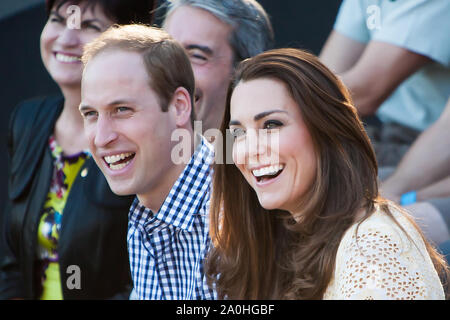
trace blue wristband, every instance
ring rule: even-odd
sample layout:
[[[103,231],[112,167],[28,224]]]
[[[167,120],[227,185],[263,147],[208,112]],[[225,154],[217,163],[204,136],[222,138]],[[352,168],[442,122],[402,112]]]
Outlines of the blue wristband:
[[[400,201],[400,205],[404,206],[407,205],[412,204],[416,202],[416,195],[417,195],[416,191],[411,191],[406,193],[402,195],[401,196]]]

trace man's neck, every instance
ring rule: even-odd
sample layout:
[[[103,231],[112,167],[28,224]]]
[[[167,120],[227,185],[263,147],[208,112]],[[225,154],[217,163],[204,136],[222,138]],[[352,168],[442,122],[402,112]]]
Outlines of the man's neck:
[[[161,179],[159,184],[146,193],[136,195],[140,203],[146,207],[154,212],[158,212],[168,195],[170,191],[173,187],[175,183],[183,172],[187,165],[192,159],[194,151],[194,135],[192,130],[188,130],[190,133],[190,145],[190,150],[182,150],[185,152],[189,152],[190,157],[186,158],[187,162],[186,161],[180,162],[174,162],[174,159],[168,159],[173,165],[166,172],[162,173]],[[201,137],[200,137],[198,138],[201,142]],[[184,143],[182,141],[180,144]]]
[[[185,167],[184,163],[183,165],[177,165],[172,167],[168,173],[167,170],[164,174],[164,180],[158,186],[154,188],[149,192],[142,194],[137,194],[137,197],[140,203],[155,213],[159,211],[160,208],[164,202],[173,186],[183,171]]]

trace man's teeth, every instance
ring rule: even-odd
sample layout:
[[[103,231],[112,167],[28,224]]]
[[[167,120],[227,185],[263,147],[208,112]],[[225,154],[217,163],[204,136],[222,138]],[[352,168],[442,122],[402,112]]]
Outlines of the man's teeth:
[[[104,157],[105,161],[109,164],[112,164],[116,162],[124,159],[132,155],[134,153],[121,153],[123,154],[119,154],[110,156],[106,156]]]
[[[121,153],[123,154],[119,154],[110,156],[105,156],[104,158],[105,160],[108,164],[111,170],[119,170],[123,168],[130,163],[131,159],[128,161],[122,163],[114,164],[117,162],[133,155],[133,153]]]
[[[80,57],[74,56],[70,56],[59,53],[56,54],[56,59],[59,61],[69,63],[75,62],[79,62],[80,61]]]
[[[264,167],[259,169],[253,170],[252,171],[252,172],[255,177],[259,177],[267,175],[274,175],[276,174],[284,168],[284,165],[274,165],[272,166]]]
[[[125,167],[130,163],[132,159],[131,158],[127,161],[126,162],[116,163],[119,162],[121,160],[123,160],[133,155],[133,153],[121,153],[123,154],[119,154],[111,156],[105,156],[104,158],[105,160],[108,164],[110,169],[113,170],[120,170]]]
[[[116,165],[112,164],[109,165],[110,169],[115,170],[119,170],[123,168],[130,163],[131,160],[124,163],[121,163]]]

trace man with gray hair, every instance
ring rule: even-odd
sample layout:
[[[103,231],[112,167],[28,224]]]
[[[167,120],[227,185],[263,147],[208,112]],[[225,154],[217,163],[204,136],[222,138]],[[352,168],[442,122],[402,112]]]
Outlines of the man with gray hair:
[[[168,0],[168,10],[162,27],[184,46],[188,53],[194,73],[196,90],[195,91],[195,108],[196,118],[202,121],[202,130],[220,127],[226,100],[226,96],[229,82],[235,67],[240,61],[271,48],[273,41],[273,30],[268,15],[259,3],[254,0]]]

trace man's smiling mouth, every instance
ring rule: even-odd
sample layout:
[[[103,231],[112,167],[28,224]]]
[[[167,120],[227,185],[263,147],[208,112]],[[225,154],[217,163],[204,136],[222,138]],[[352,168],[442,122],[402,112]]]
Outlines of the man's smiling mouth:
[[[119,154],[108,156],[103,157],[103,158],[105,162],[111,170],[118,170],[122,169],[129,164],[134,157],[136,153],[123,153]]]

